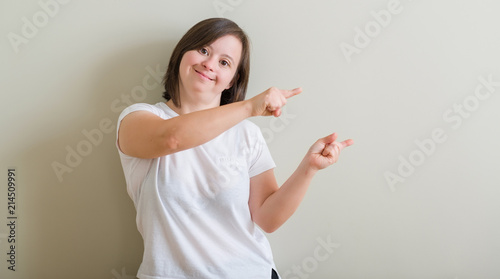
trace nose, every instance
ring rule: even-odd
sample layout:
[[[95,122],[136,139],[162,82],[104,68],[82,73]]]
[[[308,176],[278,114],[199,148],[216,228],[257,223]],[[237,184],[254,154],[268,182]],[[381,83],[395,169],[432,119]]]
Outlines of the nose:
[[[216,63],[214,57],[207,57],[201,64],[205,69],[209,71],[213,71],[214,67],[214,63]]]

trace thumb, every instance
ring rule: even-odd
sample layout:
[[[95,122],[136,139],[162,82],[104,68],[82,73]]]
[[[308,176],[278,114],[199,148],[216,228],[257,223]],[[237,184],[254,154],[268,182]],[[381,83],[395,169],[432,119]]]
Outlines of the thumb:
[[[272,112],[273,116],[278,117],[281,115],[281,109],[279,108],[277,109],[276,110]]]
[[[333,150],[333,146],[330,144],[334,143],[337,137],[337,136],[336,132],[318,140],[322,147],[321,153],[323,156],[327,156]]]

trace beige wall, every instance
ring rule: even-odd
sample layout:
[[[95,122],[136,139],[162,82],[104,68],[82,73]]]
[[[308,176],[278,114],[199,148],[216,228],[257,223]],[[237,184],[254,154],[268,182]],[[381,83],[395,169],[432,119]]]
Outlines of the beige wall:
[[[249,97],[271,86],[285,88],[304,87],[304,93],[290,100],[281,119],[253,119],[262,129],[277,164],[276,174],[279,182],[284,182],[314,140],[336,131],[341,139],[354,138],[355,145],[344,151],[338,164],[318,174],[299,210],[282,228],[269,236],[282,278],[436,278],[443,279],[500,277],[500,186],[499,161],[500,49],[498,1],[413,1],[407,0],[305,1],[192,0],[188,1],[43,0],[39,1],[4,1],[0,2],[1,94],[1,148],[0,233],[0,277],[22,279],[73,278],[133,279],[141,260],[142,242],[135,226],[135,210],[126,192],[119,159],[114,145],[116,120],[120,110],[130,102],[161,102],[159,81],[173,47],[182,34],[197,21],[210,17],[223,16],[234,20],[248,32],[252,41],[252,66]],[[16,212],[8,214],[8,170],[11,166],[16,169]],[[16,272],[8,270],[12,235],[8,223],[15,220]]]

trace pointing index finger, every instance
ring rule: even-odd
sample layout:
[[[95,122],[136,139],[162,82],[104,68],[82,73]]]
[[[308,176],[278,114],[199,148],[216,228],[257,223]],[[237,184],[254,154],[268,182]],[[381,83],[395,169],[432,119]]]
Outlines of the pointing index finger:
[[[288,99],[289,98],[294,96],[297,95],[302,92],[302,88],[300,87],[298,88],[297,88],[290,90],[283,90],[282,94],[283,94],[284,97]]]
[[[349,140],[346,140],[340,143],[340,150],[353,144],[355,142],[351,139],[347,139]]]

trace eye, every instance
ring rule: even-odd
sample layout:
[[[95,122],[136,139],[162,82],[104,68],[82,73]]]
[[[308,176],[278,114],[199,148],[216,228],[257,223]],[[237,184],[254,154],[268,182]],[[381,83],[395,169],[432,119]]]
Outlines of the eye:
[[[199,52],[204,55],[208,55],[208,50],[204,47],[200,49]]]
[[[230,63],[226,60],[222,60],[220,61],[221,65],[225,67],[230,66]]]

